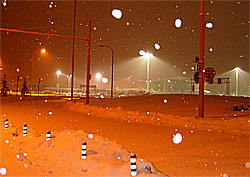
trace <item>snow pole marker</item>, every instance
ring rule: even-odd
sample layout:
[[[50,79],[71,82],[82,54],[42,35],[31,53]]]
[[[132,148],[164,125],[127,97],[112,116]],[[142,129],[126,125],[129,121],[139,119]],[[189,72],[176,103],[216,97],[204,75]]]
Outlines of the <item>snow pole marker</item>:
[[[83,142],[85,143],[82,143],[81,158],[82,159],[86,159],[87,155],[87,151],[86,153],[87,147],[87,142]]]
[[[27,125],[26,123],[23,127],[23,136],[26,136],[27,134]]]
[[[8,127],[8,119],[6,119],[5,122],[5,129],[9,128]]]
[[[130,166],[131,170],[131,176],[136,176],[137,174],[136,160],[136,156],[137,155],[133,154],[130,156],[130,160],[131,164]]]
[[[51,138],[51,132],[49,130],[46,135],[46,141],[49,141]]]

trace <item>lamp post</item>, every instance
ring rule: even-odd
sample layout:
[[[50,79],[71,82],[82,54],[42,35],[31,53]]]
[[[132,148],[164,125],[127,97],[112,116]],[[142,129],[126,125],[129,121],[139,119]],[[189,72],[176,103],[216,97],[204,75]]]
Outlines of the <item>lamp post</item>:
[[[70,83],[72,75],[70,74],[67,75],[68,80],[67,81],[67,86],[69,90],[70,87]]]
[[[111,98],[113,98],[113,62],[114,58],[113,60],[114,55],[114,51],[113,50],[110,46],[105,45],[101,45],[98,47],[105,47],[110,49],[111,51],[112,56],[111,59]]]
[[[33,78],[34,66],[34,58],[37,52],[37,51],[33,53],[32,58],[32,69],[31,73],[32,71],[31,75],[31,79],[30,90],[30,95],[32,91],[33,82]],[[39,51],[43,54],[47,53],[46,52],[46,48],[45,50],[44,48]]]
[[[149,83],[149,78],[150,70],[149,72],[150,64],[150,57],[154,55],[151,53],[145,53],[143,56],[145,57],[147,64],[147,75],[146,73],[147,77],[146,84],[147,82],[146,90],[147,94],[149,91],[149,87],[150,81]]]
[[[56,84],[58,92],[60,93],[59,86],[59,76],[61,75],[61,71],[59,70],[57,70],[56,75],[57,75],[56,80]]]
[[[242,70],[240,67],[237,67],[233,69],[237,72],[235,72],[236,76],[235,74],[236,81],[235,79],[236,84],[235,82],[236,86],[236,91],[235,95],[238,96],[239,94],[239,71]]]

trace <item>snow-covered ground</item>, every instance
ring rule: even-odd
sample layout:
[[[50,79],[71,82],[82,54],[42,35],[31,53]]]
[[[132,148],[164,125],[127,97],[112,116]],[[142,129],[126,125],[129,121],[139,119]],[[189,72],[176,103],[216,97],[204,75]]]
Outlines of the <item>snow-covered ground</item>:
[[[209,96],[205,97],[205,119],[196,118],[197,112],[196,108],[198,97],[193,95],[147,95],[143,96],[108,99],[90,99],[90,105],[86,105],[81,101],[72,102],[60,100],[41,98],[25,98],[21,100],[15,97],[1,98],[1,161],[0,168],[6,168],[8,176],[21,176],[25,175],[32,176],[52,176],[56,175],[65,176],[130,176],[130,153],[136,153],[137,159],[139,176],[162,176],[166,175],[175,176],[221,176],[226,173],[232,176],[249,176],[250,161],[249,156],[249,111],[233,111],[234,104],[245,105],[249,104],[249,98],[244,98]],[[88,155],[86,159],[81,159],[81,144],[84,140],[88,143]],[[178,144],[173,143],[173,137],[176,133],[181,133],[183,140]],[[28,124],[28,133],[27,137],[22,137],[22,128],[23,124]],[[52,133],[51,141],[45,141],[45,134],[49,129]],[[4,122],[7,118],[11,127],[4,129]],[[89,138],[88,134],[93,134],[93,139]]]

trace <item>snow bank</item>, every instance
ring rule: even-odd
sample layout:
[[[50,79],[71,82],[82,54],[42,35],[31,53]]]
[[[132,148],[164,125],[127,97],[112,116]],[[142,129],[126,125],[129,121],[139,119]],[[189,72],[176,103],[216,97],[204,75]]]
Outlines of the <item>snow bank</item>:
[[[167,115],[157,112],[142,112],[123,109],[123,108],[119,106],[113,107],[104,107],[91,105],[87,105],[82,102],[69,102],[69,101],[65,104],[65,108],[75,111],[80,112],[91,117],[92,116],[102,117],[109,118],[113,118],[128,122],[137,122],[165,126],[183,127],[192,129],[217,132],[220,133],[224,133],[249,136],[249,129],[248,125],[250,121],[249,119],[243,116],[237,116],[235,113],[234,117],[230,117],[226,116],[218,119],[212,118],[199,119],[192,116]]]
[[[1,164],[0,168],[6,168],[8,176],[38,175],[55,176],[55,175],[64,176],[130,176],[130,153],[117,143],[106,138],[94,135],[93,138],[86,133],[82,131],[65,130],[60,132],[51,132],[52,137],[50,141],[46,141],[46,131],[42,133],[33,130],[28,126],[28,131],[27,136],[24,137],[22,131],[22,127],[17,127],[11,126],[4,130],[4,120],[1,127]],[[165,174],[159,173],[151,163],[137,159],[137,168],[138,176],[166,176]],[[82,142],[87,142],[87,159],[81,159]]]

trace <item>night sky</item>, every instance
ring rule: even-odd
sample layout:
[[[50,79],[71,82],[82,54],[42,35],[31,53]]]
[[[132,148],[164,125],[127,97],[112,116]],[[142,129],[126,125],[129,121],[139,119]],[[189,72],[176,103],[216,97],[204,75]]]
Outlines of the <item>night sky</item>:
[[[195,65],[194,58],[199,55],[199,20],[200,2],[179,0],[171,1],[108,1],[79,1],[77,3],[76,36],[88,37],[88,19],[92,18],[91,64],[92,84],[96,84],[95,75],[98,71],[104,76],[110,77],[111,51],[107,48],[99,48],[100,43],[114,48],[115,72],[115,85],[120,80],[131,78],[136,84],[146,79],[146,62],[138,53],[141,49],[154,54],[150,61],[150,79],[155,80],[165,78],[182,77],[192,78],[193,74],[190,68]],[[249,73],[249,1],[205,1],[205,21],[213,24],[213,28],[206,28],[205,61],[205,67],[214,67],[218,75],[227,72],[238,66]],[[24,77],[31,76],[31,59],[34,54],[34,80],[42,76],[44,85],[49,86],[55,86],[56,72],[59,68],[65,74],[71,74],[72,39],[42,36],[29,34],[1,31],[1,74],[6,73],[10,83],[15,82],[17,74]],[[1,27],[14,29],[66,35],[72,36],[73,26],[73,1],[10,1],[1,0]],[[87,55],[87,41],[76,40],[75,74],[77,87],[81,84],[85,84],[85,78]],[[112,9],[120,9],[123,16],[119,19],[112,16]],[[178,18],[182,20],[182,26],[177,28],[174,21]],[[66,85],[67,80],[66,76],[61,76],[61,83]],[[41,48],[46,48],[47,52],[45,55],[39,53]],[[155,42],[160,45],[159,51],[154,48]]]

